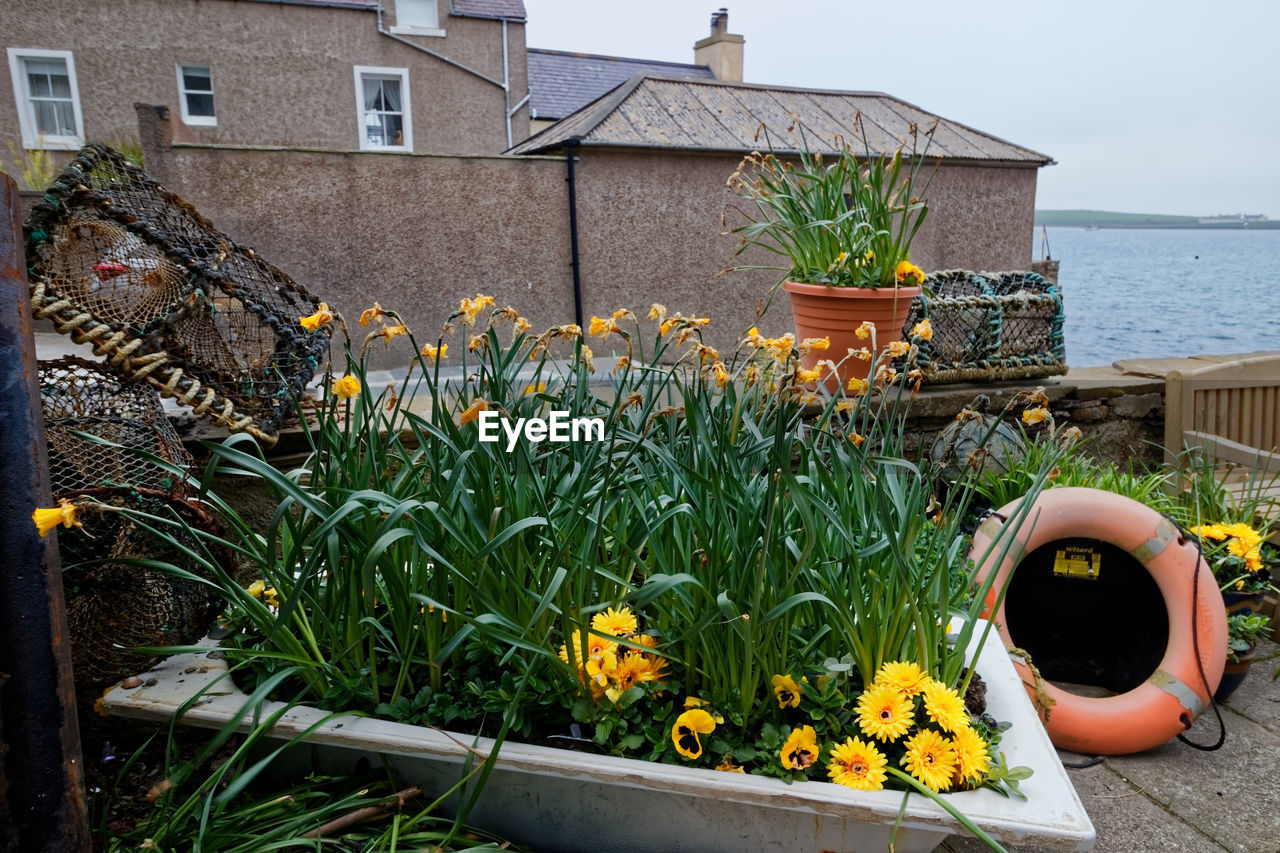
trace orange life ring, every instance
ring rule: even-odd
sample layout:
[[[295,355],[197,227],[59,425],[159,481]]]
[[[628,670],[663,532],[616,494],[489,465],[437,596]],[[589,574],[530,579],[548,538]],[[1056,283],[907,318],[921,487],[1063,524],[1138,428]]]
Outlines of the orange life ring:
[[[1119,755],[1141,751],[1162,744],[1184,730],[1207,706],[1222,677],[1226,659],[1227,627],[1224,607],[1214,576],[1193,543],[1186,542],[1174,524],[1151,508],[1121,495],[1095,489],[1072,487],[1046,490],[1039,495],[1017,529],[992,546],[1007,519],[1015,518],[1021,501],[1013,501],[983,522],[975,533],[971,556],[982,579],[996,572],[986,603],[1007,646],[1014,645],[1006,626],[1005,600],[996,593],[1005,588],[1016,567],[1037,548],[1066,539],[1081,538],[1107,543],[1125,551],[1145,567],[1158,588],[1167,608],[1169,635],[1164,654],[1155,670],[1139,686],[1114,696],[1089,697],[1071,693],[1045,680],[1038,684],[1026,662],[1014,662],[1055,746],[1089,754]],[[1037,692],[1053,700],[1047,708],[1037,701]]]

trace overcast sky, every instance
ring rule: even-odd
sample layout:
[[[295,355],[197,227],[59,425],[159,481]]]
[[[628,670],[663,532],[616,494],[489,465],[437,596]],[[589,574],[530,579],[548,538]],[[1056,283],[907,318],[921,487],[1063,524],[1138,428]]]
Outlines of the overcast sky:
[[[921,0],[899,5],[859,0],[531,0],[526,0],[528,46],[691,63],[693,42],[709,34],[710,14],[722,4],[729,9],[729,32],[745,36],[744,80],[753,83],[886,92],[934,113],[1052,156],[1058,162],[1039,171],[1038,208],[1092,208],[1112,211],[1204,215],[1241,212],[1280,217],[1280,0]]]

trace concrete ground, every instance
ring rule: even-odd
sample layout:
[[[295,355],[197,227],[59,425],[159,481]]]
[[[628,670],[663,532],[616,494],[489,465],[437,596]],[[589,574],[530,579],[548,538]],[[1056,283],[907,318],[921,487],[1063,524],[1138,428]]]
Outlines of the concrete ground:
[[[1280,853],[1280,682],[1271,679],[1280,663],[1280,646],[1266,641],[1260,645],[1258,659],[1240,688],[1219,709],[1228,734],[1221,749],[1211,752],[1200,752],[1176,740],[1142,754],[1108,758],[1088,768],[1067,770],[1093,822],[1097,835],[1095,853]],[[1214,713],[1206,711],[1186,735],[1197,743],[1209,745],[1217,740],[1219,729]],[[954,837],[945,842],[939,853],[977,853],[988,848],[974,840]],[[1065,765],[1087,761],[1089,756],[1059,752]],[[1012,845],[1008,853],[1039,853],[1035,848]]]

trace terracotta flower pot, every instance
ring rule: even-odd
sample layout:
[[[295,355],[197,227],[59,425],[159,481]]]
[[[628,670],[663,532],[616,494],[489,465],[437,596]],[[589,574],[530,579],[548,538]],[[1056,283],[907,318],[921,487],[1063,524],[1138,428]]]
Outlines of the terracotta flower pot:
[[[882,351],[891,341],[901,339],[913,299],[923,291],[919,286],[888,288],[862,288],[838,287],[788,281],[783,282],[783,288],[790,297],[798,339],[830,337],[831,347],[824,352],[810,352],[801,357],[804,368],[814,368],[819,360],[829,359],[840,364],[840,381],[842,385],[852,376],[866,377],[869,362],[853,359],[844,360],[847,350],[871,346],[871,340],[857,338],[856,331],[865,321],[874,324],[876,329],[875,346]]]
[[[1257,645],[1250,647],[1247,651],[1238,653],[1235,660],[1227,659],[1221,681],[1214,694],[1215,701],[1222,702],[1228,699],[1242,683],[1247,675],[1256,657]]]

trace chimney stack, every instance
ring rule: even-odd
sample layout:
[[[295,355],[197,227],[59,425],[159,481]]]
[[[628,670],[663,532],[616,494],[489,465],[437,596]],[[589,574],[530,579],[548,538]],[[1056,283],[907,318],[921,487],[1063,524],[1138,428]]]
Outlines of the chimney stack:
[[[715,77],[721,81],[741,82],[743,77],[744,36],[728,33],[728,9],[723,7],[711,15],[711,35],[696,42],[694,46],[694,63],[709,66]]]

